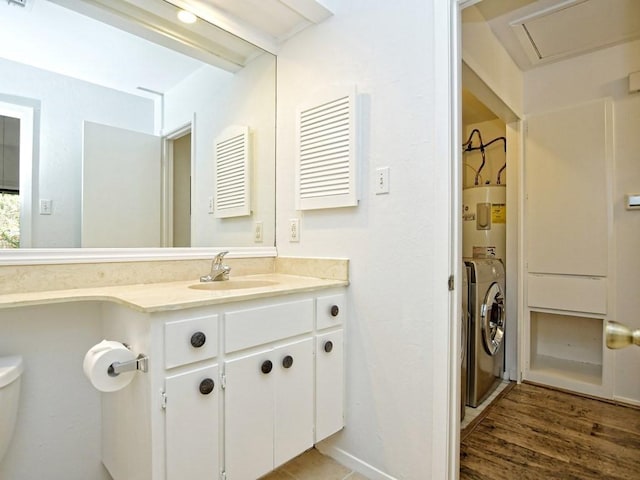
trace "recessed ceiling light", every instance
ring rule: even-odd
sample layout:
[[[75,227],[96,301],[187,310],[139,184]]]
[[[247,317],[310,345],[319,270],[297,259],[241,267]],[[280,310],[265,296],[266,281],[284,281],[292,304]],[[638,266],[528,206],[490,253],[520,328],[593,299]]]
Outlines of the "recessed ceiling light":
[[[180,10],[177,15],[179,20],[183,22],[183,23],[192,24],[196,22],[198,17],[194,14],[188,11],[184,10]]]

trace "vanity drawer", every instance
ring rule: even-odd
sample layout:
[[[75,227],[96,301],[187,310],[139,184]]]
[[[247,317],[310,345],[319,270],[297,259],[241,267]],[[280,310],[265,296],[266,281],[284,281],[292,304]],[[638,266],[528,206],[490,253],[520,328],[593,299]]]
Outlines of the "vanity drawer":
[[[316,328],[319,330],[335,326],[342,325],[346,316],[346,294],[337,294],[335,295],[325,296],[317,298],[316,307]]]
[[[300,301],[290,302],[243,310],[233,311],[225,313],[225,352],[232,352],[306,333],[312,331],[313,325],[313,299],[306,299]]]
[[[165,327],[165,367],[170,368],[211,358],[216,357],[218,353],[218,315],[211,315],[202,317],[166,322]]]

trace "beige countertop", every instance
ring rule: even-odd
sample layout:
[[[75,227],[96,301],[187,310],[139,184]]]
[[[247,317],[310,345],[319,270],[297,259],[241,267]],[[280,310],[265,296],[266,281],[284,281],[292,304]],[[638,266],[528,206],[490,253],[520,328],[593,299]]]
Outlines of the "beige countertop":
[[[276,273],[234,276],[227,282],[212,282],[208,284],[201,284],[198,279],[169,282],[109,286],[4,294],[0,296],[0,308],[11,308],[59,303],[85,301],[108,301],[118,303],[138,311],[150,313],[234,302],[323,289],[348,285],[348,280],[336,280]],[[188,288],[193,285],[211,285],[214,290],[205,290]]]

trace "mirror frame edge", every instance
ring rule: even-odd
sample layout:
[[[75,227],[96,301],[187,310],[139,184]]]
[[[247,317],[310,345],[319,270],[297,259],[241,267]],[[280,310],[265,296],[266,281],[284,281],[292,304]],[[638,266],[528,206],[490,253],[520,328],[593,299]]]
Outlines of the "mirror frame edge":
[[[4,250],[0,251],[0,266],[14,266],[56,264],[99,263],[122,262],[162,261],[205,259],[211,259],[218,253],[225,250],[229,251],[228,258],[246,258],[277,257],[277,251],[275,246],[268,247],[211,247],[159,248],[85,248],[81,249],[65,248],[27,249]]]

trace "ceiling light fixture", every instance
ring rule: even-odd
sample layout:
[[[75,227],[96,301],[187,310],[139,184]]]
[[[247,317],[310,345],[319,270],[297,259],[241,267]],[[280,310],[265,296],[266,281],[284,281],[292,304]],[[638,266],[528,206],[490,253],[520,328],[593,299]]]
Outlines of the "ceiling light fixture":
[[[194,14],[191,12],[184,10],[180,10],[177,15],[179,20],[184,23],[188,24],[192,24],[196,22],[198,17]]]

